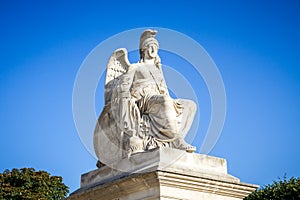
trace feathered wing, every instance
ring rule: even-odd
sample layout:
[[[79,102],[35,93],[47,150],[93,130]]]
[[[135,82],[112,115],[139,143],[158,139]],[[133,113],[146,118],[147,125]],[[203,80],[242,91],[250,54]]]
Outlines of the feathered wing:
[[[121,75],[127,72],[130,65],[130,64],[128,60],[128,54],[126,49],[125,48],[121,48],[114,51],[109,60],[107,65],[106,78],[105,85],[106,85],[111,81],[117,78]]]
[[[106,74],[105,87],[105,103],[107,103],[111,101],[112,93],[113,91],[119,83],[118,81],[118,77],[124,74],[128,71],[130,64],[128,60],[128,54],[126,49],[125,48],[121,48],[114,51],[109,60],[107,66]]]

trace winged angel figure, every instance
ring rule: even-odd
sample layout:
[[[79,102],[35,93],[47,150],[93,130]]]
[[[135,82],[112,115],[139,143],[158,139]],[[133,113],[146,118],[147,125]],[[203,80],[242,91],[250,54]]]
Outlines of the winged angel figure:
[[[185,142],[184,138],[192,123],[196,109],[196,105],[192,100],[172,99],[169,94],[162,71],[160,59],[158,52],[159,45],[155,37],[157,31],[151,30],[145,30],[141,36],[140,41],[140,59],[139,63],[129,64],[127,52],[124,48],[118,49],[112,54],[108,62],[106,74],[105,89],[105,105],[96,125],[94,136],[94,147],[97,156],[102,163],[111,162],[112,157],[117,155],[121,151],[121,159],[134,153],[143,152],[162,147],[170,147],[191,152],[195,152],[195,147]]]

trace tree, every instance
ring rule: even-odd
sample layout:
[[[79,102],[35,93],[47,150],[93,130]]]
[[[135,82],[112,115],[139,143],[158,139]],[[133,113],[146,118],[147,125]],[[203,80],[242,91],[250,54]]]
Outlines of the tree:
[[[271,184],[267,185],[262,188],[257,190],[252,193],[247,197],[243,200],[299,200],[300,198],[300,177],[296,178],[293,177],[288,180],[285,176],[282,181],[282,178],[277,181],[275,181]]]
[[[63,199],[69,193],[69,189],[62,181],[62,177],[58,176],[50,176],[49,172],[41,171],[36,171],[32,168],[23,168],[21,169],[12,169],[11,171],[7,170],[0,174],[0,200],[34,200],[32,199],[39,200],[56,200]]]

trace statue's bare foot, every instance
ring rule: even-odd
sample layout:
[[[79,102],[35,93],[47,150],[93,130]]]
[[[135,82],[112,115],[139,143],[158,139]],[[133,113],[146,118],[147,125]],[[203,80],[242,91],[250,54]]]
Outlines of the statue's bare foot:
[[[180,145],[178,149],[184,150],[189,153],[192,153],[196,151],[196,147],[188,144],[185,145],[183,144],[181,145]]]
[[[186,151],[187,152],[192,153],[196,151],[196,147],[189,144],[182,139],[178,139],[175,143],[174,141],[175,144],[175,148]]]
[[[185,149],[186,152],[191,153],[195,152],[196,151],[196,147],[194,146],[190,145],[186,147],[188,148]]]

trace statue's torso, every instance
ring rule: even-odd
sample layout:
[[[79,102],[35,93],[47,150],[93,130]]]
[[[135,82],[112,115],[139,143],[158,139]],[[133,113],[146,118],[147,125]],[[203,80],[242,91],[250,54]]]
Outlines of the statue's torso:
[[[131,93],[135,98],[139,99],[145,96],[146,95],[155,95],[162,94],[162,90],[166,91],[167,90],[162,72],[160,68],[153,64],[152,65],[150,64],[138,63],[134,65],[133,64],[133,68],[131,72],[129,72],[133,74],[133,80],[131,89]]]

